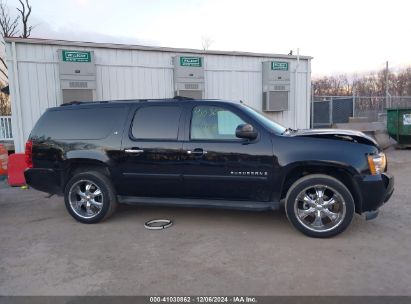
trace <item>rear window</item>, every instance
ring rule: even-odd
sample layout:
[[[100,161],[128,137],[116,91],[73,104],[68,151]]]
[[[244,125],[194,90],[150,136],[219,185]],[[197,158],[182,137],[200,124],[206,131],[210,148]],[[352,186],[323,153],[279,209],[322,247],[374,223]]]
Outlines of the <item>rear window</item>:
[[[147,106],[141,108],[136,111],[133,121],[132,130],[132,136],[136,139],[152,139],[175,140],[178,138],[178,134],[179,122],[182,109],[178,106]]]
[[[32,132],[32,136],[40,138],[65,139],[72,140],[99,139],[106,138],[113,130],[119,121],[124,121],[125,117],[125,107],[104,107],[100,108],[96,107],[88,108],[49,110],[39,120]]]

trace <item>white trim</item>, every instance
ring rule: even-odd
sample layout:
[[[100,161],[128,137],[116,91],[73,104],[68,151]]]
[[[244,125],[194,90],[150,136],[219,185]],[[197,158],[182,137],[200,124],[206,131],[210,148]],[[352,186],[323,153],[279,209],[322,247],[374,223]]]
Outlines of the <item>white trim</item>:
[[[101,63],[97,63],[94,65],[104,67],[115,67],[136,68],[159,69],[174,69],[174,66],[156,66],[136,64],[119,64]],[[204,69],[204,71],[217,72],[234,72],[255,73],[261,73],[261,70],[254,70],[234,69],[230,69],[224,68],[226,69]],[[33,60],[16,60],[20,63],[24,63],[45,64],[59,64],[59,62],[57,61]],[[308,72],[303,70],[301,71],[297,71],[297,74],[305,74]]]
[[[311,74],[311,62],[309,61],[307,65],[307,77],[306,81],[307,91],[307,103],[308,107],[306,115],[307,115],[307,123],[310,129],[311,128],[313,127],[313,111],[312,94],[311,89],[312,91]]]
[[[161,52],[184,53],[204,55],[220,55],[235,56],[258,57],[278,58],[297,59],[297,56],[293,56],[282,54],[258,53],[247,52],[225,51],[200,50],[196,49],[182,48],[160,47],[136,45],[106,43],[84,42],[74,41],[31,38],[4,38],[5,42],[15,42],[25,44],[55,45],[64,46],[68,46],[102,48],[117,49],[130,50],[153,51]],[[306,56],[299,56],[300,59],[305,60],[310,60],[314,57]]]
[[[16,46],[15,42],[12,42],[11,49],[12,54],[11,54],[13,70],[12,71],[14,81],[11,84],[13,95],[12,93],[12,98],[16,99],[10,102],[15,105],[15,112],[12,108],[12,129],[14,133],[13,135],[14,139],[15,151],[18,152],[24,152],[24,140],[22,119],[21,102],[19,81],[17,59]]]

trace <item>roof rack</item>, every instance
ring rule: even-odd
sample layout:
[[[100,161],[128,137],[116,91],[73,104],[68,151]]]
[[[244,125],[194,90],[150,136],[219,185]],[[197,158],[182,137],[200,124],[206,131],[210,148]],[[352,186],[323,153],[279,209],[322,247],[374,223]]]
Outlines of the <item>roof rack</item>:
[[[59,106],[63,106],[78,105],[89,104],[104,103],[108,103],[111,101],[72,101],[70,102],[64,103]]]
[[[194,100],[196,99],[192,98],[181,96],[176,96],[172,98],[154,99],[142,99],[120,100],[100,101],[73,101],[61,104],[60,106],[80,105],[86,104],[105,103],[125,102],[140,102],[159,101],[170,101],[174,100],[185,101]]]
[[[85,102],[79,101],[73,101],[65,103],[64,103],[59,106],[66,106],[73,105],[82,104]]]

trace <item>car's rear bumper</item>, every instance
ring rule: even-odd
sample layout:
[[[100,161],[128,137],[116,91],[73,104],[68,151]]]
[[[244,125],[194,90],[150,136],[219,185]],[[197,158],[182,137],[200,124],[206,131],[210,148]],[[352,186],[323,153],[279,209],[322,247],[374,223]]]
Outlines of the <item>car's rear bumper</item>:
[[[361,196],[361,208],[360,212],[369,212],[377,210],[379,207],[389,200],[392,195],[394,191],[394,176],[388,173],[384,173],[379,175],[368,175],[357,178],[357,182]]]
[[[28,185],[37,190],[45,192],[52,194],[61,194],[62,191],[61,186],[61,175],[58,171],[51,169],[30,168],[25,170],[24,174],[26,182]]]

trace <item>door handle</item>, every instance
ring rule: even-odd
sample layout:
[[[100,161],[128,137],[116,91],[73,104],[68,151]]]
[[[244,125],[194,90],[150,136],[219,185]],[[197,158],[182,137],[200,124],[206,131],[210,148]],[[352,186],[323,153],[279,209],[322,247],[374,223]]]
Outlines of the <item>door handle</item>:
[[[125,149],[124,151],[127,153],[142,153],[145,151],[142,149],[136,149],[130,148],[132,149]]]
[[[207,154],[207,151],[202,150],[204,149],[197,148],[193,150],[187,150],[187,154],[190,155],[201,156]]]

